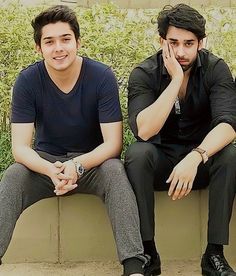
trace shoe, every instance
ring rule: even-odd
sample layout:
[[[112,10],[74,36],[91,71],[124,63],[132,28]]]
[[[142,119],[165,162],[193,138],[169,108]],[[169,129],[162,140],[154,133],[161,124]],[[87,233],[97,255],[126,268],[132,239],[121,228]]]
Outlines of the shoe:
[[[226,260],[224,256],[219,255],[215,254],[210,254],[209,256],[205,254],[204,254],[201,261],[202,275],[207,276],[236,276],[236,272],[232,269]]]
[[[145,270],[144,276],[154,276],[161,275],[161,263],[159,254],[158,254],[156,259],[154,260],[151,259],[150,264],[145,267],[144,272]]]
[[[144,275],[143,272],[144,274],[145,267],[149,265],[150,263],[150,259],[151,259],[149,255],[145,254],[139,254],[134,257],[141,261],[141,265],[142,264],[138,270],[140,270],[134,272],[133,268],[127,267],[126,265],[126,270],[124,267],[124,274],[123,272],[122,276],[130,276],[134,274],[137,274]]]

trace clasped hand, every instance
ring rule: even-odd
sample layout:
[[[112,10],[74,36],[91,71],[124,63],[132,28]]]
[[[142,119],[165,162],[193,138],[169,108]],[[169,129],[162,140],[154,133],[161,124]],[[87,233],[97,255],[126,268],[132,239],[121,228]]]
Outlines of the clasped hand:
[[[76,183],[78,179],[74,163],[70,160],[67,161],[63,163],[57,160],[54,164],[53,162],[52,172],[50,177],[55,186],[55,190],[54,191],[56,195],[62,195],[74,189],[78,186]]]

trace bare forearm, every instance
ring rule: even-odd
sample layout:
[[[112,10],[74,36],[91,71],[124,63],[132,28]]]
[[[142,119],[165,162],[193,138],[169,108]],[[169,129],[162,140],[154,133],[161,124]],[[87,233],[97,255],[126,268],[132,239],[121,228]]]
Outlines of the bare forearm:
[[[40,157],[36,151],[35,151],[31,148],[27,146],[19,146],[17,147],[13,147],[13,155],[15,159],[15,161],[24,165],[33,171],[43,174],[48,175],[48,169],[52,164],[48,161]]]
[[[138,136],[144,140],[147,140],[159,132],[163,126],[172,109],[179,91],[182,82],[182,78],[176,77],[171,81],[169,85],[154,103],[140,112],[137,117]]]
[[[75,159],[78,161],[84,166],[86,170],[88,170],[101,164],[106,160],[117,157],[120,153],[122,148],[121,143],[117,143],[115,146],[113,142],[105,142],[103,143],[97,147],[92,151],[85,154],[81,155]]]
[[[199,146],[199,148],[201,148],[207,151],[208,156],[212,156],[234,140],[236,136],[235,132],[231,125],[230,125],[226,123],[221,123],[211,130]]]

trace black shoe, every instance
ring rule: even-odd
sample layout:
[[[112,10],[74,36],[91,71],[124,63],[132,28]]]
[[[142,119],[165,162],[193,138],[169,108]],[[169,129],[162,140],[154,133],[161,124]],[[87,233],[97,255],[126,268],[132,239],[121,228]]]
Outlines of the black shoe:
[[[135,273],[139,273],[143,275],[146,265],[147,267],[150,263],[150,256],[145,254],[139,254],[132,258],[126,260],[130,263],[123,263],[124,269],[123,275],[121,276],[129,276]],[[134,264],[134,259],[136,259],[136,261]],[[137,261],[139,262],[137,267]]]
[[[158,254],[156,259],[151,259],[150,264],[147,266],[146,266],[144,270],[145,270],[144,276],[154,276],[161,275],[161,265],[160,258],[159,254]]]
[[[207,255],[205,253],[202,257],[201,263],[202,271],[202,275],[207,276],[236,276],[236,272],[232,269],[224,257],[224,256],[219,255],[215,254],[211,254]]]

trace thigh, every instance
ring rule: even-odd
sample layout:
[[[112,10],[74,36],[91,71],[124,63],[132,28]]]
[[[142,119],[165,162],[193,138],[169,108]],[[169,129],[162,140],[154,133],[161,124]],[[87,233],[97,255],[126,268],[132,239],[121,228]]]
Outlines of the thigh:
[[[115,190],[117,194],[121,191],[128,190],[133,191],[127,177],[122,161],[118,159],[114,158],[115,159],[109,159],[102,163],[101,165],[90,170],[79,180],[78,186],[74,192],[82,193],[93,194],[97,195],[103,199],[106,194]]]
[[[200,164],[197,171],[197,174],[193,183],[193,190],[197,190],[206,188],[209,184],[210,178],[209,174],[210,170],[210,162],[208,163],[204,163],[206,164],[200,163]]]
[[[149,142],[134,142],[128,149],[126,153],[125,164],[126,170],[131,183],[135,190],[139,189],[140,185],[142,188],[143,186],[148,187],[147,189],[162,191],[163,190],[168,190],[169,186],[165,183],[174,166],[174,162],[173,161],[175,150],[161,144],[159,145],[155,145]]]
[[[157,191],[166,191],[169,189],[169,185],[166,181],[171,173],[173,169],[174,165],[173,163],[168,157],[164,150],[160,147],[159,146],[156,150],[157,152],[157,156],[155,172],[154,185],[154,189]]]
[[[41,199],[50,197],[55,196],[54,190],[54,186],[52,182],[48,177],[34,172],[29,169],[23,165],[19,163],[14,163],[6,170],[1,181],[0,186],[0,192],[5,195],[10,197],[13,196],[22,198],[23,209],[27,208],[27,207]]]

